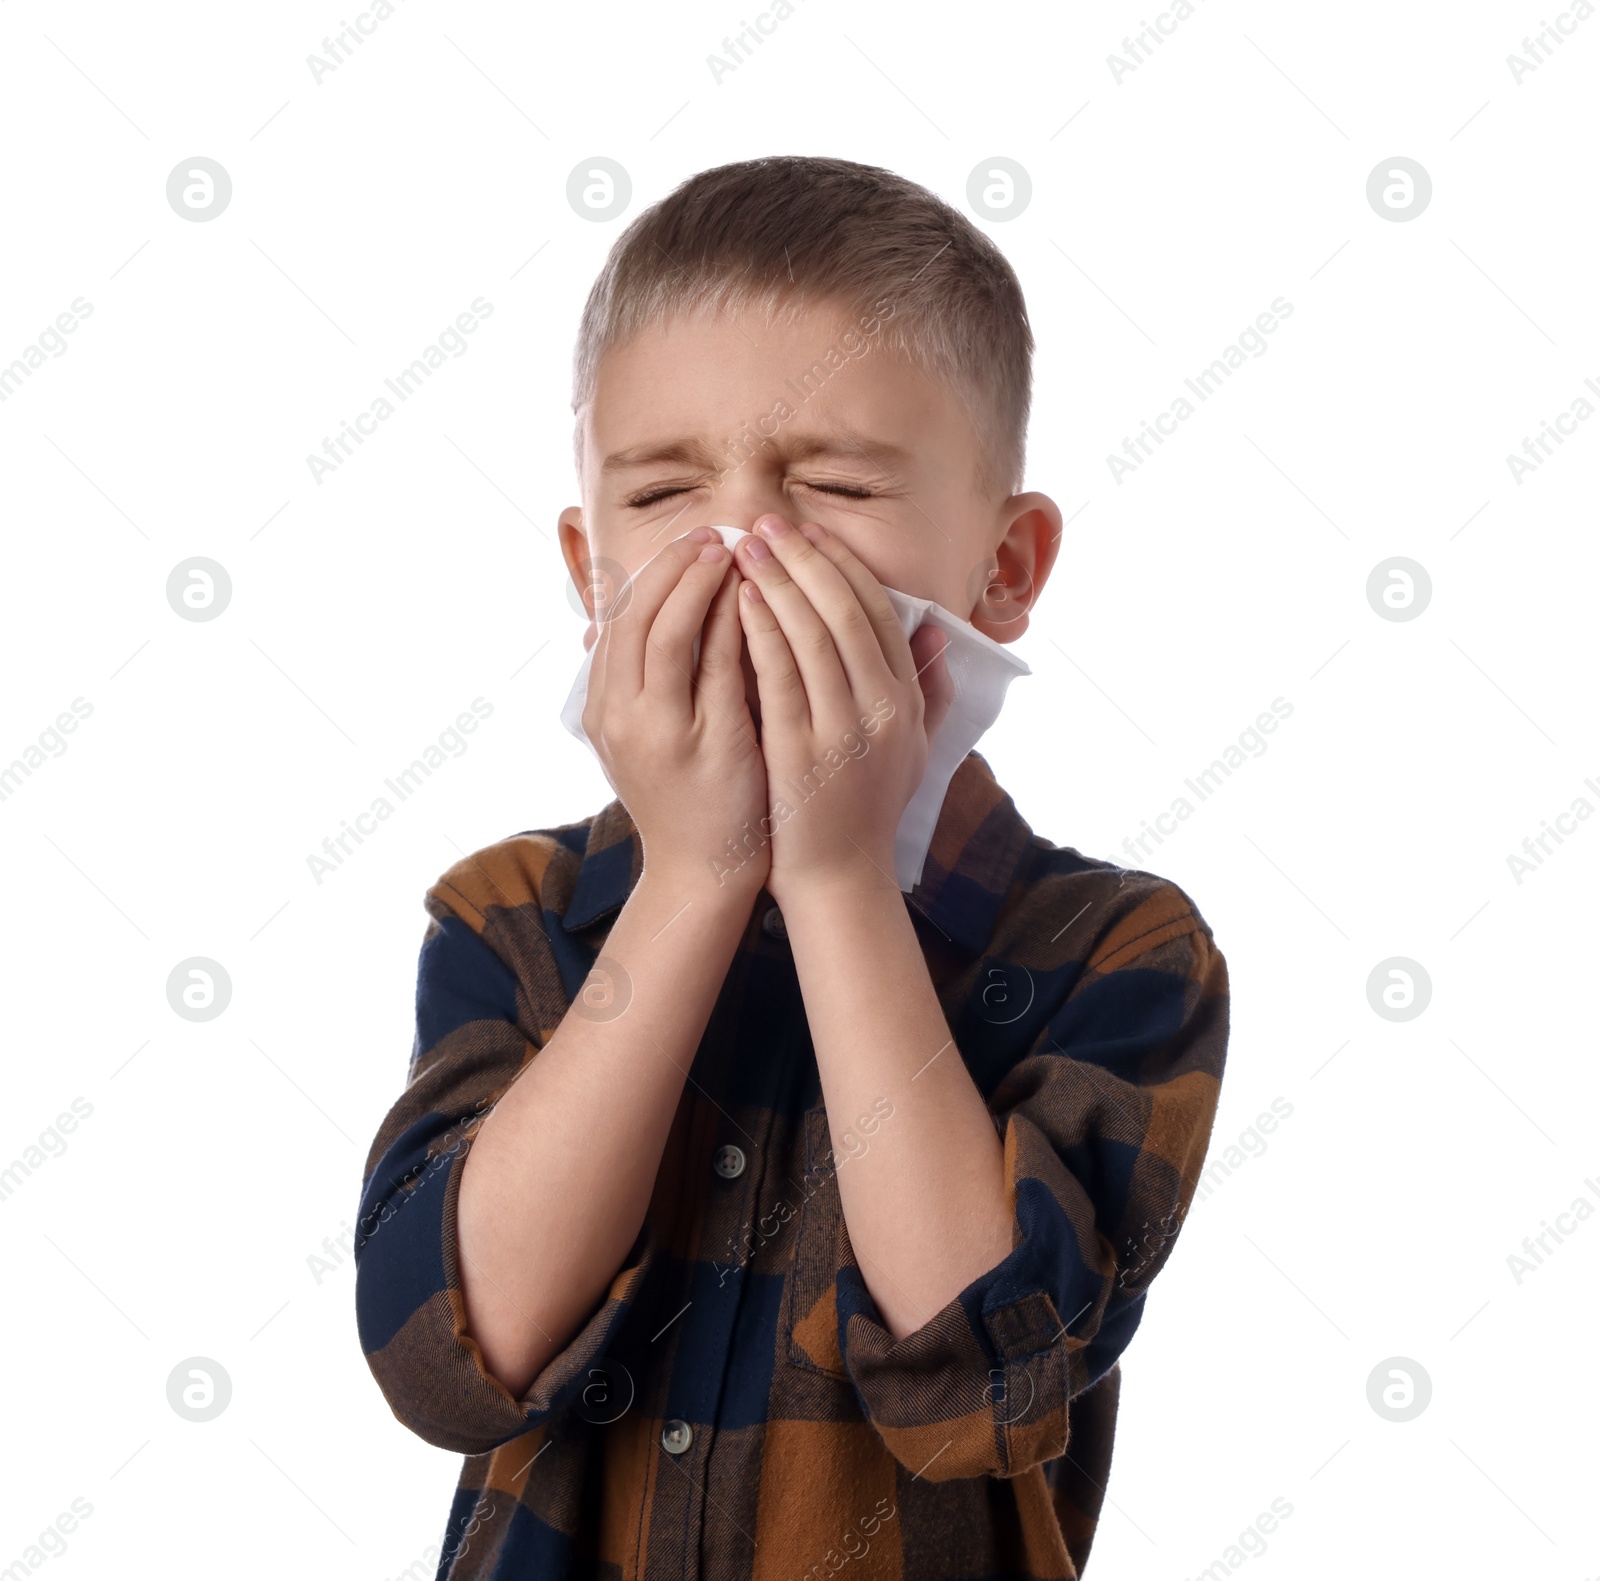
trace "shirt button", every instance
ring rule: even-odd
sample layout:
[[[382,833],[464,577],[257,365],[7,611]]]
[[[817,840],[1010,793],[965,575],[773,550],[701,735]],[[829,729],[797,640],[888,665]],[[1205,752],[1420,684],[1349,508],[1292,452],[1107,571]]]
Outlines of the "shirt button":
[[[718,1149],[714,1156],[713,1165],[718,1174],[725,1178],[734,1179],[744,1171],[746,1160],[743,1152],[737,1145],[727,1144]]]
[[[778,907],[774,905],[767,910],[762,919],[762,927],[764,932],[774,938],[783,939],[787,937],[786,924]]]
[[[677,1456],[687,1450],[692,1440],[692,1430],[689,1424],[681,1419],[671,1419],[664,1425],[660,1437],[662,1447],[670,1454]]]

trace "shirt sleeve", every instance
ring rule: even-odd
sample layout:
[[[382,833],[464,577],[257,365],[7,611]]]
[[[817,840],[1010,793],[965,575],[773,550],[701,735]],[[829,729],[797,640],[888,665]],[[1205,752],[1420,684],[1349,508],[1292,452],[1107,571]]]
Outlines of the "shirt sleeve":
[[[1012,1252],[916,1330],[896,1340],[886,1326],[856,1263],[842,1216],[835,1230],[837,1345],[864,1411],[898,1461],[928,1481],[984,1475],[1011,1477],[1069,1451],[1068,1404],[1108,1374],[1138,1327],[1149,1285],[1169,1257],[1199,1180],[1216,1110],[1228,1031],[1228,971],[1209,929],[1179,888],[1161,884],[1099,937],[1061,1003],[986,1101],[1004,1145],[1005,1188],[1013,1213]]]
[[[469,1455],[486,1453],[566,1409],[586,1387],[604,1388],[602,1362],[657,1251],[655,1231],[647,1220],[603,1298],[573,1338],[545,1364],[519,1401],[489,1370],[467,1324],[457,1247],[457,1202],[462,1173],[482,1120],[541,1046],[566,1010],[559,977],[543,936],[536,892],[518,907],[524,924],[511,939],[502,917],[474,903],[472,885],[482,885],[485,860],[481,853],[470,873],[454,869],[427,893],[430,917],[418,961],[415,1035],[407,1087],[387,1114],[369,1151],[355,1238],[357,1324],[365,1359],[396,1418],[432,1445]],[[489,878],[500,895],[519,877],[502,869]]]

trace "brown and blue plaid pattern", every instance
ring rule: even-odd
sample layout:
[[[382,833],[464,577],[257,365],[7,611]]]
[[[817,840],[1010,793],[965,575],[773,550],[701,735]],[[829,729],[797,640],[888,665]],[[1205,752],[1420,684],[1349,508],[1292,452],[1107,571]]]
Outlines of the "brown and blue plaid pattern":
[[[1122,1356],[1193,1198],[1216,1110],[1229,1029],[1227,964],[1189,896],[1169,881],[1060,848],[1032,832],[975,751],[951,781],[920,884],[906,898],[953,1039],[1001,1135],[1015,1219],[1012,1254],[898,1342],[884,1326],[850,1248],[816,1066],[793,962],[765,891],[757,900],[684,1086],[644,1226],[599,1307],[517,1400],[487,1370],[465,1323],[455,1242],[456,1192],[477,1125],[567,1015],[642,867],[640,840],[620,800],[582,822],[514,835],[455,864],[427,891],[409,1078],[368,1153],[357,1238],[357,1317],[364,1354],[396,1417],[428,1442],[466,1456],[438,1563],[439,1578],[798,1581],[850,1567],[853,1581],[1026,1581],[1079,1576],[1093,1540],[1110,1468]]]

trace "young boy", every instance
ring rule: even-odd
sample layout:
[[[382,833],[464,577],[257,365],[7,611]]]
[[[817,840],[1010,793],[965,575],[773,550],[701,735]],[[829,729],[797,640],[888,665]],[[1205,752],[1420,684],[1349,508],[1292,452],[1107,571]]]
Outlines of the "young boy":
[[[612,596],[596,606],[584,729],[618,796],[588,820],[511,836],[454,865],[428,890],[409,1081],[370,1148],[357,1234],[357,1308],[363,1351],[396,1417],[426,1441],[466,1456],[438,1569],[440,1577],[797,1578],[1071,1578],[1081,1574],[1106,1492],[1123,1353],[1193,1197],[1217,1104],[1229,1019],[1226,963],[1189,896],[1167,880],[1087,857],[1032,832],[975,750],[954,771],[915,887],[899,889],[894,838],[953,690],[935,627],[905,636],[883,589],[934,601],[1001,644],[1018,638],[1056,560],[1062,516],[1045,494],[1019,493],[1033,345],[1018,281],[996,248],[959,214],[916,184],[842,159],[759,159],[697,174],[626,228],[588,299],[575,363],[581,505],[559,518],[565,566],[586,593],[598,566]],[[750,529],[729,550],[710,527]]]

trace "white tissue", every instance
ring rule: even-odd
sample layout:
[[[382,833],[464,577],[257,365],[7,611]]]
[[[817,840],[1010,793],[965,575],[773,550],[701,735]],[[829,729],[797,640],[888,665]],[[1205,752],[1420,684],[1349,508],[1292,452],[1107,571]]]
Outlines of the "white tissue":
[[[957,768],[997,718],[1010,680],[1033,672],[1012,650],[977,631],[970,623],[935,602],[884,589],[908,638],[923,624],[932,624],[948,635],[943,655],[953,684],[953,697],[947,714],[930,743],[927,767],[901,818],[895,841],[896,878],[900,890],[909,892],[920,879],[945,794]],[[562,724],[593,750],[581,725],[594,649],[586,651],[561,715]],[[730,548],[748,530],[726,526],[712,528]],[[694,643],[694,660],[698,661],[699,637]]]

